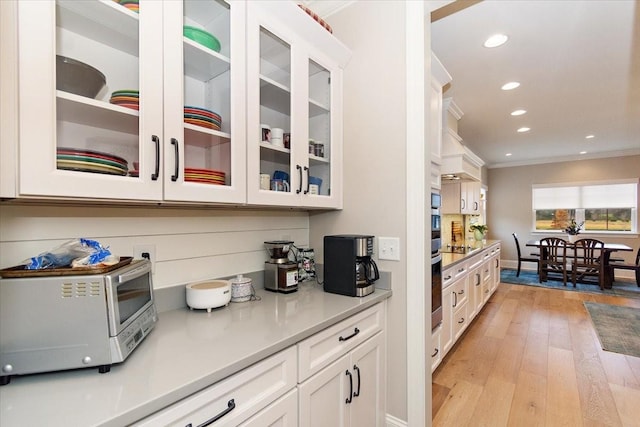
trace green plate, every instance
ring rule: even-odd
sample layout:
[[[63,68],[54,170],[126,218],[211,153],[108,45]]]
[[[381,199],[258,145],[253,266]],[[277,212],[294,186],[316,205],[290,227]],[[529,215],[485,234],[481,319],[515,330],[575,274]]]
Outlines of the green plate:
[[[184,26],[183,31],[183,35],[188,38],[208,48],[217,52],[220,52],[221,45],[217,38],[211,34],[201,29],[189,26]]]

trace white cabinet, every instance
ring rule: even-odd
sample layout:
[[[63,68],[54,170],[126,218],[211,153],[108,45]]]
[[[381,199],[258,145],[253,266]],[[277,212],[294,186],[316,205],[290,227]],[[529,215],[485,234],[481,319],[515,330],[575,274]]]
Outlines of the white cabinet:
[[[239,425],[239,427],[269,427],[273,426],[284,427],[298,427],[298,394],[297,389],[294,389],[268,406],[245,422]]]
[[[481,198],[481,183],[473,181],[467,181],[456,183],[446,183],[442,185],[442,214],[471,214],[478,215],[482,213]]]
[[[385,402],[385,369],[386,337],[383,329],[385,321],[385,307],[381,303],[303,341],[298,344],[299,366],[299,426],[384,426]]]
[[[297,425],[297,407],[295,412],[290,400],[284,403],[275,400],[286,393],[296,390],[296,354],[295,347],[291,347],[240,372],[168,407],[134,424],[137,427],[144,427],[174,425],[188,425],[236,426],[247,419],[248,425],[255,426],[271,425],[269,419],[286,420],[291,427]],[[264,412],[250,420],[249,418],[262,410]]]
[[[431,362],[431,372],[434,372],[437,367],[439,366],[442,361],[443,355],[443,351],[441,351],[441,338],[442,324],[436,328],[436,329],[432,331],[431,341],[432,345]]]
[[[351,54],[344,46],[320,25],[316,25],[294,2],[255,2],[248,4],[247,45],[247,87],[248,203],[253,204],[342,208],[342,69]],[[260,187],[260,174],[269,175],[271,179],[283,178],[287,185],[274,184],[266,189]],[[280,140],[281,133],[287,136]]]
[[[384,333],[379,333],[299,385],[299,422],[301,427],[348,426],[384,426],[384,421],[384,385],[383,368],[385,347],[384,343],[385,337]]]
[[[498,243],[483,249],[478,253],[469,258],[444,268],[442,272],[443,283],[442,300],[443,317],[441,325],[432,332],[432,371],[436,369],[449,351],[461,336],[473,320],[480,312],[499,284],[500,262],[500,244]]]
[[[55,0],[43,2],[18,2],[16,28],[3,28],[3,41],[17,34],[18,52],[3,48],[3,60],[18,62],[17,112],[11,111],[5,123],[17,123],[16,156],[2,159],[2,181],[16,183],[1,187],[1,197],[10,197],[223,204],[243,204],[333,208],[342,208],[342,69],[350,58],[349,50],[293,2],[202,0],[166,1],[140,0],[138,12],[110,0]],[[55,80],[71,74],[56,68],[56,56],[65,56],[89,65],[104,75],[107,85],[94,97],[80,96],[75,89],[62,89]],[[273,178],[276,171],[287,174],[290,186],[283,192],[260,189],[261,172]],[[287,144],[262,143],[261,123],[286,132]],[[193,27],[215,36],[220,46],[198,42],[184,35],[183,27]],[[309,139],[323,150],[309,153]],[[3,68],[3,76],[14,77]],[[75,76],[75,82],[88,80]]]
[[[491,247],[491,270],[492,268],[491,277],[491,293],[493,294],[497,288],[500,282],[500,256],[501,248],[499,244]]]
[[[233,203],[245,201],[246,196],[244,93],[245,70],[242,48],[244,41],[244,3],[240,2],[209,1],[161,2],[140,0],[138,13],[112,1],[80,1],[59,0],[43,2],[18,2],[19,106],[19,158],[16,172],[19,178],[15,196],[96,199],[161,201],[166,200]],[[80,61],[95,68],[105,76],[106,86],[93,98],[76,94],[74,89],[62,90],[55,81],[71,74],[67,71],[56,72],[57,55]],[[183,22],[204,29],[217,37],[221,45],[219,52],[183,37]],[[185,123],[185,105],[210,110],[221,116],[219,130],[212,120],[200,120],[201,126]],[[194,174],[191,182],[185,182],[185,168],[215,170],[216,178]],[[75,82],[87,80],[76,76]]]

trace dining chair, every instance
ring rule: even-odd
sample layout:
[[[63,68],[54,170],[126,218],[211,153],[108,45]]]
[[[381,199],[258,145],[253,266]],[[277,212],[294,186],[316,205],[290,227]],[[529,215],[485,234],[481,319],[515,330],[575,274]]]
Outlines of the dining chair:
[[[541,256],[540,259],[539,277],[540,282],[547,281],[550,273],[553,275],[559,275],[562,279],[563,284],[566,286],[568,274],[567,269],[567,242],[561,238],[551,237],[540,239]]]
[[[539,265],[540,257],[539,253],[531,253],[529,257],[522,257],[521,249],[518,238],[516,233],[514,232],[512,235],[515,241],[517,252],[518,259],[517,272],[516,277],[519,277],[522,262],[531,262],[536,264],[536,270],[539,270]]]
[[[593,277],[597,278],[597,284],[604,290],[604,276],[605,272],[602,262],[604,244],[601,240],[586,238],[577,240],[574,244],[571,269],[572,273],[571,275],[574,288],[578,281],[589,283],[588,278]]]
[[[635,264],[630,264],[615,262],[611,262],[609,266],[611,273],[612,282],[615,281],[615,270],[617,269],[630,270],[635,271],[635,275],[636,281],[637,286],[640,287],[640,248],[639,246],[635,259]]]

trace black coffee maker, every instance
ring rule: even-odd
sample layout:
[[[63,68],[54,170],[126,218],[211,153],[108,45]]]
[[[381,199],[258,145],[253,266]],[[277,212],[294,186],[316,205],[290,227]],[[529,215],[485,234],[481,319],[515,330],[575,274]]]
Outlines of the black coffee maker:
[[[324,291],[349,296],[363,297],[374,292],[374,282],[379,279],[379,273],[377,265],[371,257],[373,253],[373,244],[374,236],[364,235],[335,235],[324,237]]]

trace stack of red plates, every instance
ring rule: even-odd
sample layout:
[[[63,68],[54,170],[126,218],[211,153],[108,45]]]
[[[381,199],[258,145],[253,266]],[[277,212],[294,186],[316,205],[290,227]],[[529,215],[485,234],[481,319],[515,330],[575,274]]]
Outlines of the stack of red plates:
[[[213,170],[205,169],[189,168],[185,168],[184,173],[185,181],[218,185],[225,185],[225,172]]]
[[[119,90],[113,92],[110,99],[110,103],[133,109],[139,110],[139,90]]]
[[[139,13],[139,0],[113,0],[120,4],[128,9],[137,13]]]
[[[191,124],[205,127],[210,129],[219,130],[221,129],[221,116],[213,111],[199,107],[189,106],[184,106],[184,122]]]
[[[90,150],[62,147],[57,148],[57,168],[59,169],[116,175],[127,175],[128,171],[128,162],[124,159],[113,154]]]

